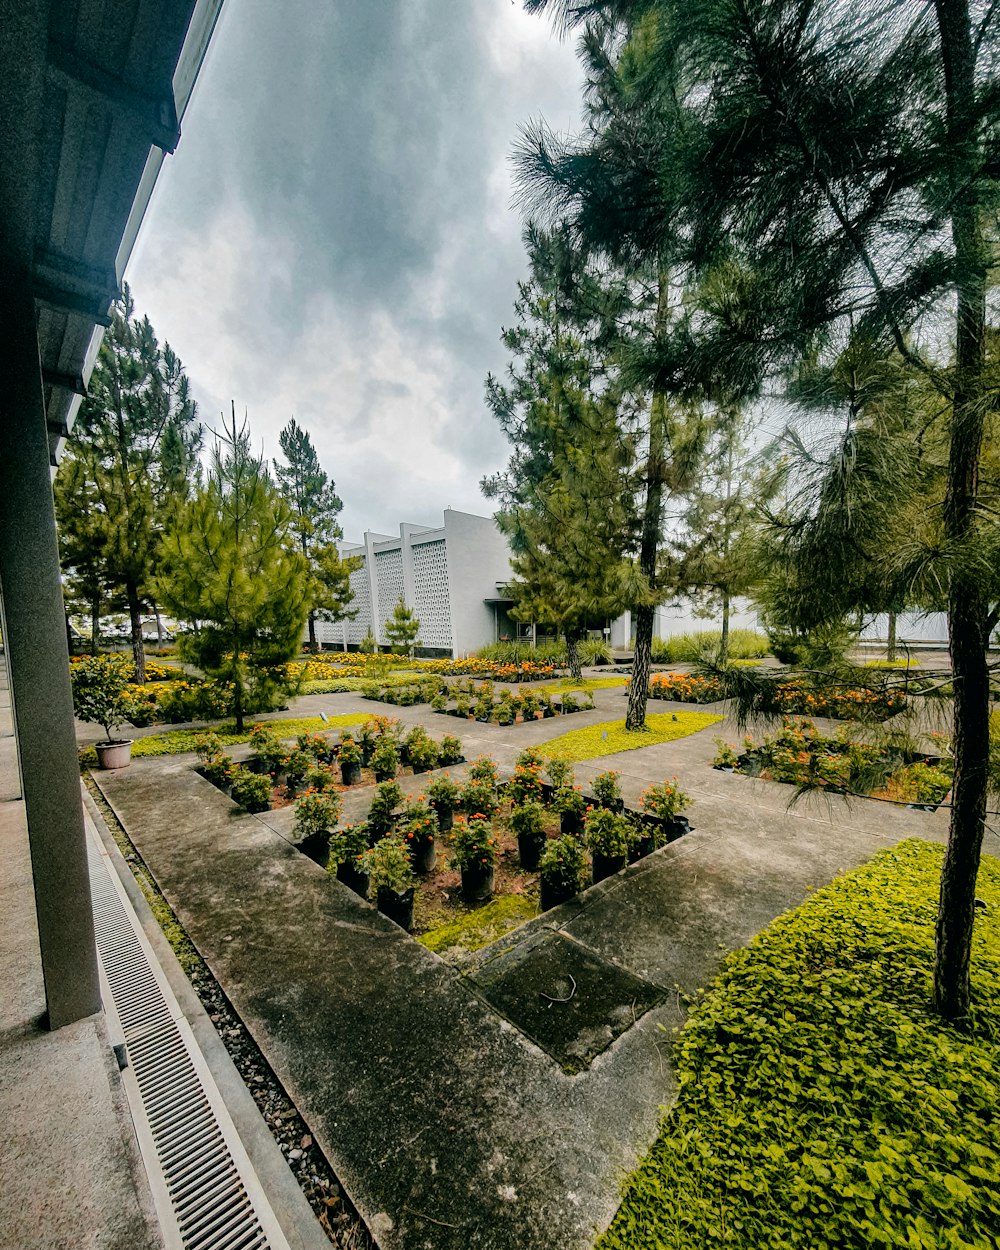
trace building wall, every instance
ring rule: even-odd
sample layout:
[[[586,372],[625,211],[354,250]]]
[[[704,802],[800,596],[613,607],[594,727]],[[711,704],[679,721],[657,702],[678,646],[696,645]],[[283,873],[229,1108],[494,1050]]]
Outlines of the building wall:
[[[437,538],[431,541],[417,541],[412,544],[413,594],[413,607],[421,624],[419,640],[422,646],[451,649],[453,645],[446,539]]]
[[[507,581],[511,575],[508,544],[492,519],[449,509],[444,512],[453,649],[455,657],[465,656],[494,641],[495,611],[489,600],[497,599],[497,583]]]

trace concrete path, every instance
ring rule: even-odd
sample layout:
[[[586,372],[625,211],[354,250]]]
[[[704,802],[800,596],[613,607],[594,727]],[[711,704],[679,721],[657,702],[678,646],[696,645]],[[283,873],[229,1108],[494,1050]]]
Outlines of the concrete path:
[[[706,985],[724,955],[830,878],[905,836],[945,837],[946,816],[832,798],[788,809],[788,787],[712,771],[713,729],[685,739],[580,765],[577,779],[620,767],[627,796],[672,775],[693,795],[694,832],[562,908],[538,918],[481,955],[469,976],[458,974],[293,849],[272,815],[246,816],[193,771],[191,756],[142,760],[98,779],[166,896],[290,1093],[384,1250],[586,1247],[617,1207],[620,1180],[655,1137],[660,1107],[675,1095],[668,1031],[684,1019],[682,992]],[[422,708],[385,709],[407,724],[423,723],[434,736],[458,730],[470,757],[486,749],[506,765],[524,744],[620,714],[624,698],[615,690],[598,693],[597,711],[510,729],[457,721]],[[554,1032],[569,1036],[568,1012],[582,1012],[577,1051],[590,1065],[570,1076],[555,1057],[509,1022],[516,1018],[533,1038],[551,1012]],[[336,714],[379,708],[352,695],[310,696],[312,706]]]

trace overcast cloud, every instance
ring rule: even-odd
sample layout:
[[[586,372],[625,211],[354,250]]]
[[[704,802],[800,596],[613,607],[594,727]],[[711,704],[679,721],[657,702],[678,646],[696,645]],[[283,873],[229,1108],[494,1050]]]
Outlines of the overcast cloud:
[[[519,217],[512,211],[509,153],[520,123],[541,115],[558,128],[577,128],[580,116],[580,77],[571,42],[559,42],[544,19],[527,17],[512,0],[303,0],[285,5],[268,0],[228,0],[184,123],[181,145],[163,170],[127,275],[138,305],[183,359],[206,425],[214,426],[231,399],[248,412],[255,439],[273,457],[279,431],[293,415],[309,432],[344,501],[344,535],[358,539],[365,528],[397,533],[400,520],[438,525],[445,506],[487,513],[477,482],[504,462],[508,448],[483,403],[484,376],[507,363],[499,329],[511,320],[515,286],[526,270]]]

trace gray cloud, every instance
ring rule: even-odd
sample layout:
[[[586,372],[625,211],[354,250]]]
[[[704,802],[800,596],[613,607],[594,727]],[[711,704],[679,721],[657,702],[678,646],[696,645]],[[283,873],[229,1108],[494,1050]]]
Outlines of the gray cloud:
[[[509,153],[519,123],[542,114],[558,128],[574,125],[579,115],[579,73],[571,49],[509,0],[374,0],[336,5],[323,0],[277,5],[271,0],[228,0],[187,117],[180,149],[164,170],[128,275],[139,306],[181,355],[207,421],[234,398],[270,456],[277,452],[277,433],[293,414],[309,431],[345,502],[344,530],[391,529],[403,519],[435,523],[446,505],[485,511],[477,481],[506,457],[506,447],[483,403],[483,378],[506,363],[499,336],[525,268],[518,217],[511,211]]]

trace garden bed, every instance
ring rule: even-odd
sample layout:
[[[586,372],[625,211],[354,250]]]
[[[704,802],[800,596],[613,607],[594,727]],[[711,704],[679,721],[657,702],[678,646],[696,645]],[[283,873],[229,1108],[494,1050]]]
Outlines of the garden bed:
[[[848,687],[832,688],[821,691],[811,689],[801,681],[791,680],[774,683],[767,688],[778,712],[787,715],[819,716],[847,720],[885,720],[897,714],[906,706],[906,696],[902,691]],[[716,703],[725,698],[725,691],[719,677],[671,672],[652,675],[649,686],[649,699],[699,704]]]

